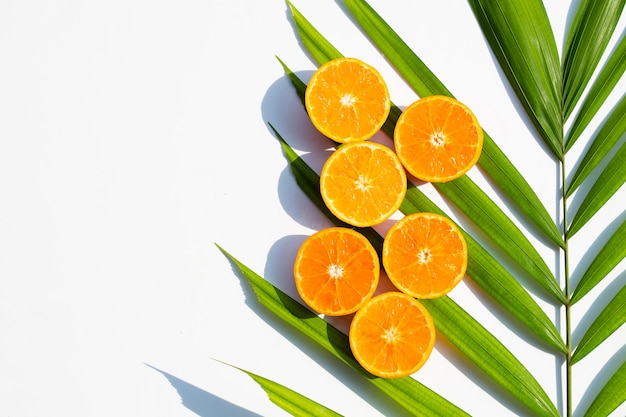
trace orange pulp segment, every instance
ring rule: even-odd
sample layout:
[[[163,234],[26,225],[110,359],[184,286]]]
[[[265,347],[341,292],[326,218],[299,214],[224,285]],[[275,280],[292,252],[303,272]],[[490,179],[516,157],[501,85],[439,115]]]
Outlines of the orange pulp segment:
[[[388,231],[383,243],[382,261],[386,272],[392,283],[401,291],[414,297],[426,299],[438,297],[446,294],[454,288],[464,276],[466,271],[468,254],[466,242],[462,234],[452,221],[445,217],[434,213],[415,213],[406,216],[394,224]]]
[[[407,188],[407,180],[405,170],[395,153],[386,146],[370,141],[342,145],[333,152],[323,166],[320,177],[320,191],[325,204],[334,215],[350,225],[362,227],[375,225],[381,223],[398,210],[404,198]]]
[[[378,255],[369,241],[361,234],[351,229],[339,227],[330,227],[317,232],[306,239],[299,249],[294,266],[294,274],[297,291],[305,303],[315,311],[319,313],[331,316],[346,315],[354,312],[370,299],[378,285],[380,266]]]
[[[363,306],[355,315],[350,326],[349,341],[352,352],[357,361],[368,371],[377,376],[387,378],[403,377],[412,374],[422,367],[432,352],[435,340],[435,328],[434,323],[428,311],[419,301],[408,295],[398,292],[388,292],[374,297]]]
[[[339,58],[328,62],[319,67],[312,77],[305,91],[305,106],[312,123],[323,134],[336,142],[345,143],[366,140],[373,136],[382,126],[386,120],[390,110],[390,98],[387,86],[379,72],[369,65],[355,58]]]
[[[446,182],[460,177],[476,164],[481,154],[483,141],[483,132],[475,116],[467,106],[452,98],[444,96],[429,96],[418,100],[405,109],[399,117],[394,132],[394,141],[397,154],[408,172],[420,180],[432,182]]]

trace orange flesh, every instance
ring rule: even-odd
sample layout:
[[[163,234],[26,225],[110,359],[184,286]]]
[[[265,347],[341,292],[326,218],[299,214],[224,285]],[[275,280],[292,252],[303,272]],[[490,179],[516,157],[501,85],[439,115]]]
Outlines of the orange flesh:
[[[364,368],[374,375],[387,378],[407,376],[421,368],[428,358],[433,348],[435,340],[435,327],[430,315],[423,305],[413,298],[402,293],[394,292],[388,292],[373,298],[360,310],[356,314],[351,324],[349,338],[351,348],[355,357]]]
[[[347,143],[369,139],[381,128],[390,111],[390,100],[387,86],[377,70],[361,61],[353,58],[341,58],[329,62],[321,66],[315,73],[308,84],[305,95],[305,105],[310,118],[315,127],[326,136],[338,142]]]
[[[399,290],[418,298],[433,298],[441,296],[452,290],[464,276],[467,265],[467,248],[465,240],[453,223],[444,217],[429,213],[418,213],[407,216],[392,226],[385,238],[383,249],[383,264],[390,279]]]
[[[320,178],[321,194],[328,208],[340,219],[354,226],[370,226],[381,223],[396,212],[405,196],[407,184],[406,174],[396,155],[388,148],[383,145],[371,142],[363,142],[341,146],[331,155],[324,166]]]
[[[483,132],[472,112],[463,104],[451,98],[442,96],[430,96],[419,100],[404,110],[397,123],[394,133],[394,140],[398,156],[407,170],[417,178],[426,181],[440,182],[452,180],[459,177],[468,171],[478,160],[482,149],[483,137]]]
[[[305,241],[298,252],[294,266],[294,272],[296,287],[302,299],[316,312],[332,316],[350,314],[362,306],[373,294],[378,283],[380,266],[378,256],[374,249],[366,238],[355,231],[345,228],[334,227],[325,229],[314,234]]]

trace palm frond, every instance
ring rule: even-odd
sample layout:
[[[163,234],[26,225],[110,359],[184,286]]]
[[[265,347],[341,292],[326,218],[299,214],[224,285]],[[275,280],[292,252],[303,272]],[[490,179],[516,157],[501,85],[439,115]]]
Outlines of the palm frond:
[[[567,36],[564,50],[563,69],[563,107],[564,121],[568,118],[587,85],[596,67],[612,36],[625,4],[626,0],[583,0],[578,8]]]
[[[562,211],[565,215],[561,230],[527,182],[486,132],[479,165],[511,205],[515,214],[525,217],[523,232],[469,176],[432,186],[448,201],[489,240],[484,247],[459,224],[468,245],[469,254],[467,276],[491,298],[485,302],[506,311],[520,328],[564,356],[565,366],[566,415],[572,416],[572,367],[601,344],[626,321],[626,287],[622,287],[586,330],[575,350],[571,338],[570,308],[609,274],[626,256],[626,220],[623,215],[608,227],[604,236],[598,238],[586,255],[591,260],[572,293],[568,266],[568,241],[599,211],[626,180],[626,144],[619,142],[626,131],[626,95],[611,109],[568,182],[565,167],[565,155],[604,104],[626,69],[626,36],[622,36],[596,78],[592,78],[620,19],[626,0],[581,0],[567,34],[561,62],[548,16],[541,0],[467,0],[475,17],[498,62],[538,133],[561,168]],[[480,323],[448,296],[423,301],[434,319],[439,332],[495,384],[526,407],[534,415],[558,417],[559,410],[535,378],[517,358]],[[464,411],[412,378],[389,380],[374,377],[361,368],[350,352],[347,336],[256,274],[220,247],[253,288],[261,304],[329,351],[414,415],[467,415]],[[420,97],[436,94],[454,96],[374,9],[364,0],[342,0],[346,10],[363,32]],[[350,227],[331,214],[320,195],[318,174],[308,166],[270,124],[279,141],[297,183],[311,201],[336,225]],[[297,33],[310,56],[319,64],[343,55],[287,0]],[[626,399],[626,364],[622,364],[594,399],[585,416],[606,416]],[[505,266],[505,261],[514,264],[515,271],[530,278],[565,309],[566,341],[532,295]],[[524,234],[532,229],[540,231],[546,243],[566,259],[563,275],[565,290],[561,289],[554,274]],[[447,215],[417,187],[409,181],[406,196],[400,208],[404,214],[424,211]],[[292,394],[289,389],[255,375],[268,393],[288,400]],[[393,139],[393,131],[401,111],[394,103],[382,130]],[[579,194],[588,189],[568,226],[568,200],[577,189]],[[302,102],[307,86],[279,59]],[[355,228],[368,238],[380,254],[383,237],[372,228]],[[565,141],[565,122],[582,98],[583,102]],[[580,187],[603,161],[607,165],[591,186]]]
[[[554,36],[543,3],[539,0],[468,0],[479,24],[494,53],[517,96],[544,141],[558,160],[562,160],[564,155],[563,142],[563,129],[561,113],[561,85],[560,64]]]

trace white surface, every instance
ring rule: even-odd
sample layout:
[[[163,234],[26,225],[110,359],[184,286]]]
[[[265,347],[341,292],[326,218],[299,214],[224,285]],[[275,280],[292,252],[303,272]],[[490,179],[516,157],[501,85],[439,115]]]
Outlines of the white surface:
[[[283,1],[109,1],[105,2],[4,0],[0,5],[0,416],[278,416],[285,415],[249,377],[214,360],[224,361],[278,381],[347,416],[406,415],[349,370],[264,311],[213,243],[217,243],[276,285],[294,296],[290,270],[297,246],[310,233],[329,224],[297,188],[267,121],[318,169],[327,144],[310,125],[275,55],[306,79],[315,67],[299,45]],[[494,63],[466,1],[419,1],[371,2],[459,99],[472,107],[483,125],[526,177],[550,210],[556,211],[556,165],[544,154]],[[512,416],[526,412],[490,384],[440,338],[430,361],[415,377],[473,415]],[[296,5],[343,53],[367,60],[385,75],[395,103],[405,107],[416,98],[333,1],[295,1]],[[509,325],[495,318],[470,282],[464,282],[450,294],[516,353],[559,405],[563,386],[555,382],[560,364],[553,356],[524,342]],[[591,401],[585,389],[608,360],[613,366],[625,357],[623,328],[575,368],[574,405]],[[577,265],[608,221],[623,216],[623,188],[572,243],[571,269],[576,278],[582,271]],[[574,322],[590,323],[589,302],[600,296],[605,303],[625,279],[623,263],[573,311]],[[569,10],[562,1],[545,1],[560,45]],[[592,125],[571,153],[570,167],[594,129]],[[624,92],[624,80],[603,111],[612,106]],[[555,264],[554,253],[537,243],[550,266]],[[540,300],[550,317],[558,317],[554,307]],[[471,176],[483,184],[477,171]],[[624,18],[616,33],[624,31]]]

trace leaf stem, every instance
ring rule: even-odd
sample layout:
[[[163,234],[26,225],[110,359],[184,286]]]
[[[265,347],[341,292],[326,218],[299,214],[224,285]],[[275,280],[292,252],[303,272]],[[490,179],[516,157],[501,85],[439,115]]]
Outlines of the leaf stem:
[[[565,360],[566,368],[566,416],[572,417],[572,343],[571,339],[572,335],[571,330],[571,292],[570,285],[569,262],[568,240],[567,209],[566,182],[566,174],[565,157],[560,161],[561,169],[561,181],[563,220],[564,242],[563,250],[564,270],[564,289],[566,301],[564,306],[565,310],[566,344],[566,356]]]

